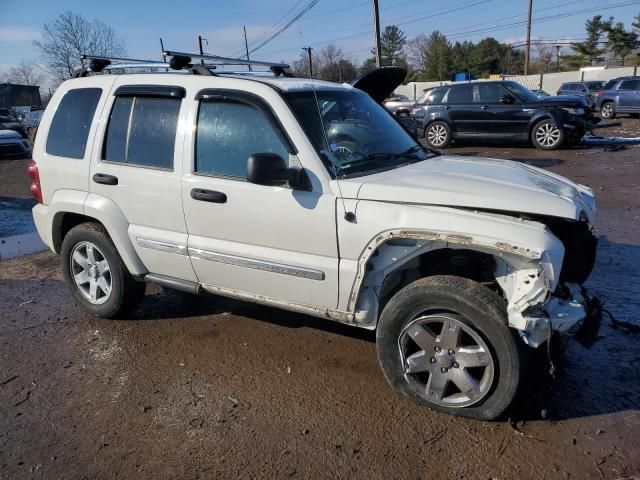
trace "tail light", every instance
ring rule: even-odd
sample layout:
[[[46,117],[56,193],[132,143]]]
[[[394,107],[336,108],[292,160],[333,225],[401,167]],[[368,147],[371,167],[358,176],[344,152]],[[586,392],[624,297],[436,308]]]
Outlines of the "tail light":
[[[597,96],[601,96],[602,95],[604,91],[601,89],[599,89],[595,91],[595,95]]]
[[[38,166],[34,160],[31,160],[28,167],[28,174],[32,181],[30,188],[31,193],[38,203],[43,204],[43,198],[40,179]]]

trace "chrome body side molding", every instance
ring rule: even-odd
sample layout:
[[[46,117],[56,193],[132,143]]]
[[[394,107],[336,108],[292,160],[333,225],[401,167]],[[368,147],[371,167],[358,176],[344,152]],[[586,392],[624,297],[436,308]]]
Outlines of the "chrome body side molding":
[[[322,271],[295,266],[254,259],[204,250],[193,248],[188,248],[188,252],[191,257],[211,261],[237,266],[298,277],[308,279],[321,281],[325,279],[325,275]]]

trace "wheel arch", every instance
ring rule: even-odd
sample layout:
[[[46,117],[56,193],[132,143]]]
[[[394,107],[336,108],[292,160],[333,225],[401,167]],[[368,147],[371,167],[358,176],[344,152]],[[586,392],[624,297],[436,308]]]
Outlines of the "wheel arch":
[[[104,227],[130,273],[134,275],[141,275],[148,273],[127,234],[129,224],[121,211],[114,202],[104,197],[93,194],[88,194],[82,205],[66,205],[55,212],[52,219],[52,246],[54,251],[59,254],[65,236],[71,229],[80,224],[90,222],[99,224]]]
[[[547,294],[549,286],[544,287],[547,279],[540,276],[534,280],[524,277],[538,272],[546,252],[523,244],[500,242],[460,235],[419,231],[391,231],[379,235],[368,245],[359,261],[359,268],[349,299],[348,310],[354,312],[356,324],[371,329],[375,329],[381,312],[387,301],[403,287],[418,279],[439,275],[452,275],[472,280],[490,287],[505,300],[505,308],[509,313],[516,301],[521,301],[519,314],[529,305],[540,301]],[[510,315],[510,324],[517,328],[525,328],[521,315]],[[555,267],[563,259],[556,257],[553,261]]]

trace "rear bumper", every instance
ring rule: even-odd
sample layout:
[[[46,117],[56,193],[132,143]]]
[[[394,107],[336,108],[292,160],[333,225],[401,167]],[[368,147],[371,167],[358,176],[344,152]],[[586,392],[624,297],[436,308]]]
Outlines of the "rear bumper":
[[[55,252],[53,247],[52,228],[52,219],[50,219],[49,209],[48,205],[38,204],[32,208],[32,212],[34,223],[39,236],[48,248]]]

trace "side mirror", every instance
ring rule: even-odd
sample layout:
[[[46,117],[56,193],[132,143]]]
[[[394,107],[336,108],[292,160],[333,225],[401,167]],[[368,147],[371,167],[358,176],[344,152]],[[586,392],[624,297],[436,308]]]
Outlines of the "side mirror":
[[[286,162],[280,155],[273,153],[257,153],[249,157],[247,164],[247,181],[256,184],[268,186],[287,186],[294,189],[303,190],[311,190],[308,176],[303,169],[287,168]]]
[[[500,97],[499,102],[503,104],[510,104],[514,103],[514,97],[510,95],[505,95]]]

